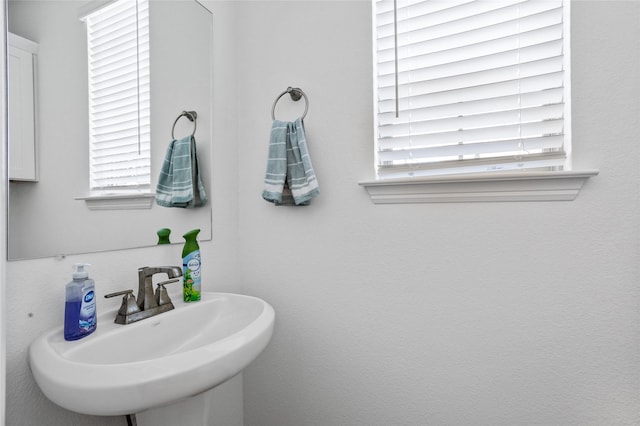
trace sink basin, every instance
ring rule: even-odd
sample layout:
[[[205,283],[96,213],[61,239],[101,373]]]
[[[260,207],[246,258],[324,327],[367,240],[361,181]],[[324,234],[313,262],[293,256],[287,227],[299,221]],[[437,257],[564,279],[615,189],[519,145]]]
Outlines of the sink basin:
[[[236,294],[203,292],[201,301],[188,304],[174,299],[174,310],[128,325],[113,324],[116,310],[99,315],[98,327],[94,333],[80,340],[69,342],[64,340],[62,326],[47,332],[31,343],[29,353],[31,370],[37,383],[45,395],[53,402],[69,410],[90,415],[126,415],[170,403],[209,390],[238,374],[258,356],[268,343],[273,332],[274,310],[269,304],[258,298]]]

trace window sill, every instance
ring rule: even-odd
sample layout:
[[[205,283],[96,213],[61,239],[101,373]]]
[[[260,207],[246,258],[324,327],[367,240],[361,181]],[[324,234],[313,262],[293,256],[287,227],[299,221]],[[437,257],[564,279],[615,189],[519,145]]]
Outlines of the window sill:
[[[374,204],[437,203],[464,202],[512,202],[535,201],[570,201],[575,199],[586,180],[598,174],[597,170],[581,171],[535,172],[502,172],[465,175],[434,176],[415,178],[363,181],[359,182],[368,192]]]
[[[155,194],[151,193],[147,193],[143,194],[111,195],[80,197],[74,198],[77,200],[84,200],[87,206],[91,210],[121,210],[144,209],[150,209],[155,198]]]

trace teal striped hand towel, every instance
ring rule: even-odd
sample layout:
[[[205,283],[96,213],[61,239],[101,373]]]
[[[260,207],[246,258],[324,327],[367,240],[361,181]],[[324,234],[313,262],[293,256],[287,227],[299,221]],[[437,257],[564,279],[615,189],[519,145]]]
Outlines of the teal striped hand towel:
[[[169,146],[159,176],[156,193],[156,203],[161,206],[168,207],[193,208],[206,204],[207,198],[199,173],[195,139],[192,135],[178,140],[173,140]]]
[[[264,182],[263,199],[278,205],[308,205],[311,199],[319,194],[318,184],[309,155],[304,127],[302,119],[298,118],[293,122],[273,121],[270,138],[267,166]]]

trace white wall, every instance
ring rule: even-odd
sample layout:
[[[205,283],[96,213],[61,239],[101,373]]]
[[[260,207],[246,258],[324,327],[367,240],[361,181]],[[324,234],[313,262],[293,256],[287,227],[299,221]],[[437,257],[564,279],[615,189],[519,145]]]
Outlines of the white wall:
[[[0,425],[5,425],[6,393],[6,330],[5,311],[6,295],[5,291],[6,285],[6,262],[2,261],[6,258],[6,242],[7,244],[6,227],[0,234]],[[2,102],[0,108],[0,131],[2,135],[0,138],[3,147],[0,151],[0,170],[3,176],[8,176],[7,164],[6,121],[6,103]],[[6,223],[7,217],[7,201],[6,178],[0,178],[0,223]],[[6,59],[6,22],[0,23],[0,56]],[[4,96],[6,86],[6,60],[3,59],[0,66],[0,81],[5,82],[0,87],[0,95]],[[5,12],[5,5],[3,2],[0,6],[0,16],[4,16]]]
[[[640,39],[640,2],[574,1],[573,24],[574,153],[577,168],[600,168],[574,202],[374,206],[356,181],[372,177],[372,148],[369,3],[365,1],[241,2],[208,1],[215,17],[214,50],[213,242],[203,245],[210,288],[254,294],[270,301],[277,311],[274,340],[244,375],[246,426],[554,424],[640,424],[640,295],[638,290],[640,241],[640,84],[637,78],[640,59],[635,40]],[[7,263],[8,369],[7,425],[121,425],[123,420],[77,416],[53,405],[38,390],[26,366],[27,345],[38,333],[62,321],[61,292],[73,262],[81,258],[94,263],[93,275],[102,292],[135,286],[135,269],[143,264],[179,260],[178,248],[158,247],[70,258]],[[274,207],[260,198],[267,149],[271,103],[289,85],[302,87],[311,102],[306,124],[312,158],[321,186],[321,195],[305,208]]]
[[[237,30],[238,44],[239,113],[245,124],[238,127],[240,184],[240,231],[243,290],[269,300],[277,311],[275,334],[269,347],[245,374],[245,417],[247,426],[427,425],[640,424],[640,127],[640,49],[640,2],[573,1],[573,64],[575,167],[600,169],[600,175],[590,180],[574,202],[417,205],[373,205],[357,181],[372,178],[370,15],[367,1],[238,2]],[[305,208],[277,208],[259,199],[270,124],[269,110],[275,96],[289,85],[302,87],[311,103],[305,123],[321,195]]]

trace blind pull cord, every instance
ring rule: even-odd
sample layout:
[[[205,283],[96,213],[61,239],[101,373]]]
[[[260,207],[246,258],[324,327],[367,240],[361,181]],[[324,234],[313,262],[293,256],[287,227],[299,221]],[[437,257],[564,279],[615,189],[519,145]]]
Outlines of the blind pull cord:
[[[141,155],[141,139],[140,132],[141,134],[140,113],[140,55],[139,48],[140,50],[139,27],[139,5],[138,0],[136,0],[136,64],[137,96],[137,128],[138,150],[138,155]]]
[[[395,82],[395,117],[398,118],[399,116],[399,83],[398,60],[398,30],[397,7],[397,0],[394,0],[394,58],[395,76],[394,74]]]

